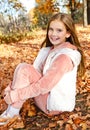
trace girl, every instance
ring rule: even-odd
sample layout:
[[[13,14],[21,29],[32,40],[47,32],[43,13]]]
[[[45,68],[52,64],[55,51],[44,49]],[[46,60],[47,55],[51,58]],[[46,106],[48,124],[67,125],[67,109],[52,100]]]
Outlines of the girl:
[[[76,35],[74,23],[70,16],[67,14],[62,13],[58,13],[53,16],[48,24],[46,38],[42,45],[42,48],[39,53],[33,65],[33,66],[29,64],[25,63],[22,63],[17,66],[14,75],[12,83],[5,89],[4,94],[4,98],[8,106],[7,110],[0,116],[0,119],[4,119],[5,122],[1,122],[1,124],[4,124],[8,122],[8,120],[16,115],[19,115],[19,112],[24,102],[29,98],[34,98],[35,104],[44,112],[49,115],[56,115],[61,113],[65,111],[71,111],[74,109],[75,105],[76,85],[77,70],[80,63],[79,71],[80,69],[82,73],[83,68],[82,55],[80,48],[80,45],[78,39]]]

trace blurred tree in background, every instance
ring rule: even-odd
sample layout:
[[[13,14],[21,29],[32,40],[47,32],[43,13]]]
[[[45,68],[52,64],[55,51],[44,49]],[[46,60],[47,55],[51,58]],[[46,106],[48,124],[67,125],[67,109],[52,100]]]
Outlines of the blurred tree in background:
[[[87,19],[89,25],[90,23],[90,0],[87,0]]]
[[[1,0],[0,3],[0,30],[4,33],[6,34],[11,32],[11,33],[19,31],[18,32],[24,31],[26,25],[27,27],[29,23],[28,15],[27,17],[26,12],[26,10],[25,9],[19,1],[20,0]]]
[[[0,42],[2,43],[4,41],[8,43],[9,42],[21,40],[22,37],[27,30],[29,31],[30,29],[30,21],[25,9],[22,5],[23,4],[18,1],[20,0],[0,0]]]
[[[70,13],[76,24],[77,23],[82,23],[83,21],[83,4],[82,0],[36,0],[37,5],[36,6],[34,10],[33,19],[34,20],[32,20],[35,27],[38,26],[44,28],[45,28],[47,24],[49,19],[52,15],[53,13],[58,12],[63,12]],[[65,8],[67,8],[66,10],[65,12]]]
[[[21,2],[18,0],[0,0],[0,38],[2,42],[5,39],[7,39],[7,42],[9,42],[13,40],[17,41],[22,39],[25,35],[25,37],[34,29],[39,27],[43,29],[45,29],[47,25],[49,18],[56,12],[65,12],[65,8],[66,9],[66,13],[70,13],[75,22],[75,23],[79,23],[83,24],[86,22],[87,22],[86,26],[89,22],[90,24],[90,16],[89,18],[90,12],[90,0],[36,0],[36,4],[35,8],[32,9],[27,13]]]
[[[71,13],[72,18],[73,18],[76,23],[81,23],[83,20],[83,2],[80,2],[80,0],[69,0],[69,4],[68,7]]]
[[[50,17],[51,17],[53,13],[58,12],[59,12],[59,3],[55,0],[36,0],[37,5],[36,6],[34,10],[34,14],[33,21],[34,24],[32,25],[42,27],[43,29],[47,27],[46,26]]]

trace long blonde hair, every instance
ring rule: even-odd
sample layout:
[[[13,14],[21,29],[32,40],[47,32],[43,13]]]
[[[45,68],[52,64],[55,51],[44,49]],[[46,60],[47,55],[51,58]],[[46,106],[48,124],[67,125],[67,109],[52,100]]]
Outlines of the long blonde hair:
[[[55,20],[58,20],[64,23],[65,26],[67,31],[69,31],[71,35],[70,36],[70,37],[65,40],[76,46],[78,50],[81,54],[81,62],[79,66],[78,73],[79,71],[78,75],[79,73],[79,76],[83,76],[85,72],[84,59],[84,58],[81,46],[80,45],[76,32],[75,27],[74,21],[73,20],[69,14],[61,13],[56,13],[56,14],[52,16],[48,24],[47,28],[47,32],[46,37],[44,41],[41,46],[41,47],[46,46],[46,47],[53,46],[48,37],[48,34],[50,23]]]

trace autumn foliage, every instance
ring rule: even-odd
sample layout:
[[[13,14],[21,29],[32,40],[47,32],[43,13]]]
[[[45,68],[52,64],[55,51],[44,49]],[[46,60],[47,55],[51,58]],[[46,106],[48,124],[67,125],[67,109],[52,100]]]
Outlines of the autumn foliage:
[[[79,39],[81,44],[82,49],[85,57],[85,66],[86,72],[84,78],[78,77],[77,82],[77,86],[76,105],[74,111],[70,112],[65,112],[57,116],[50,117],[45,114],[34,105],[33,99],[29,100],[28,100],[24,103],[22,108],[20,112],[21,118],[16,116],[6,125],[0,127],[0,130],[20,130],[21,127],[21,130],[89,130],[90,128],[90,114],[89,116],[90,110],[90,26],[86,27],[86,28],[81,25],[76,25],[77,30]],[[13,78],[13,74],[15,69],[18,64],[22,62],[26,62],[32,64],[40,48],[40,45],[44,39],[45,34],[46,32],[42,30],[36,30],[34,33],[35,37],[30,37],[30,39],[25,39],[25,38],[19,42],[13,43],[15,42],[9,43],[5,43],[0,45],[0,93],[2,93],[3,89],[8,85]],[[0,113],[2,113],[7,107],[7,106],[3,100],[1,94],[0,95]]]

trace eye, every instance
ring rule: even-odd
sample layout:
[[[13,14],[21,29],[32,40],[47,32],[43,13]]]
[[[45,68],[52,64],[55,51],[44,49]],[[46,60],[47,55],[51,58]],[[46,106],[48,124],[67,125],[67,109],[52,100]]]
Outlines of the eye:
[[[53,28],[49,28],[49,31],[53,31]]]
[[[62,30],[61,29],[57,29],[57,32],[61,32]]]

